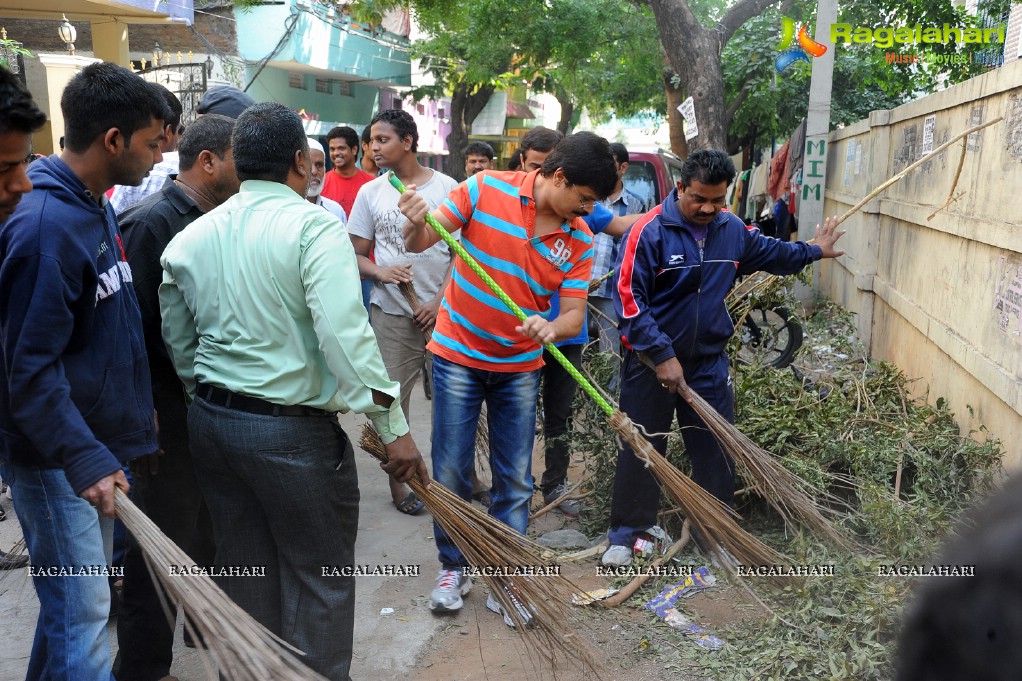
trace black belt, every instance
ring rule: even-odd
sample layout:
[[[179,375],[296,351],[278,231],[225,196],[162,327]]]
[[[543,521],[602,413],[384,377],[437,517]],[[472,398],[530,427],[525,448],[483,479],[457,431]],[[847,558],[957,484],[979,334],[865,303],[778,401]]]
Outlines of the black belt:
[[[239,394],[220,388],[198,382],[196,392],[197,396],[208,402],[228,408],[259,415],[278,416],[332,416],[335,414],[322,409],[300,405],[279,405],[254,397]]]

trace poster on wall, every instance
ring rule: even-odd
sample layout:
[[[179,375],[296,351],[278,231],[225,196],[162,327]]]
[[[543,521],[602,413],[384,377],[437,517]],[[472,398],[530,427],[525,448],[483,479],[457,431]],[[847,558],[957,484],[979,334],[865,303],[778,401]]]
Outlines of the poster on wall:
[[[1006,256],[1000,256],[999,261],[994,300],[994,309],[999,330],[1017,341],[1022,340],[1022,264],[1014,263],[1009,263]]]
[[[936,115],[931,115],[924,118],[922,143],[920,157],[924,157],[933,151],[933,146]]]

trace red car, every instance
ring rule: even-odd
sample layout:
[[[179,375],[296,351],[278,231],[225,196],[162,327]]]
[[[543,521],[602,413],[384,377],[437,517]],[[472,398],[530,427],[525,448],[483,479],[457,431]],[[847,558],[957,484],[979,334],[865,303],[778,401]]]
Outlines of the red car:
[[[637,195],[650,209],[659,204],[678,183],[683,162],[679,157],[666,150],[659,149],[654,151],[629,151],[629,165],[623,179],[624,186]]]

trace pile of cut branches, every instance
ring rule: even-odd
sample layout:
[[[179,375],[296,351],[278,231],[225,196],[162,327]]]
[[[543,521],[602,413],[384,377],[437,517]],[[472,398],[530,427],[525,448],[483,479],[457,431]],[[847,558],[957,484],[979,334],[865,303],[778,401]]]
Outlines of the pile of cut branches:
[[[740,366],[735,369],[736,412],[739,429],[803,479],[822,486],[838,473],[858,482],[856,489],[828,489],[853,507],[847,530],[875,553],[851,556],[828,547],[812,536],[786,534],[781,522],[756,495],[741,495],[735,500],[746,528],[799,563],[836,565],[834,578],[802,580],[769,597],[777,616],[759,618],[716,632],[728,643],[721,651],[709,652],[679,640],[678,647],[703,674],[722,679],[890,678],[897,623],[913,581],[878,577],[879,565],[920,564],[932,555],[955,522],[980,494],[985,493],[1000,472],[1000,443],[960,431],[945,400],[913,399],[910,382],[893,364],[869,360],[857,340],[852,317],[836,305],[824,304],[805,323],[807,342],[792,368],[783,370],[759,366]],[[584,451],[590,490],[582,520],[590,532],[604,531],[607,527],[617,449],[612,432],[584,401],[578,401],[575,449]],[[613,373],[613,357],[596,353],[586,355],[587,371],[605,387]],[[684,470],[688,465],[679,431],[669,438],[668,457]],[[664,497],[662,523],[677,537],[683,518]]]

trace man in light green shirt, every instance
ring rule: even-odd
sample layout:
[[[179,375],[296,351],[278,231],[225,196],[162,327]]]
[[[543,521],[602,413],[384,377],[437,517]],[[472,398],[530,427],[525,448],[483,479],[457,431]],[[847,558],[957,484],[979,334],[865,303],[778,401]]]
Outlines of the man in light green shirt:
[[[428,485],[428,473],[401,412],[399,385],[388,376],[362,303],[355,254],[339,219],[305,200],[311,169],[307,140],[298,115],[278,103],[251,106],[237,121],[232,144],[241,192],[192,224],[171,241],[161,259],[165,277],[160,289],[163,334],[178,373],[194,401],[189,410],[189,433],[198,477],[213,518],[218,567],[265,567],[265,577],[230,577],[220,580],[229,596],[274,633],[306,653],[305,663],[329,679],[347,680],[353,641],[354,578],[324,576],[324,567],[353,565],[359,494],[351,444],[337,423],[334,412],[351,410],[368,415],[379,430],[391,461],[382,468],[402,483],[416,475]]]

